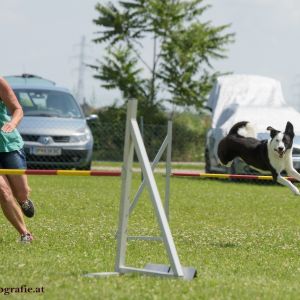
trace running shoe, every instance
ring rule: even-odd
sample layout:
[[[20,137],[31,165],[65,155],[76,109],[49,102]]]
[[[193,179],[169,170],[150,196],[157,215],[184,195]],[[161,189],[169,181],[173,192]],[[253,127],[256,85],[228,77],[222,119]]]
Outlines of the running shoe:
[[[26,217],[30,218],[34,216],[35,211],[33,203],[30,199],[28,199],[24,202],[19,204],[21,205],[20,206],[23,212]]]
[[[20,238],[20,242],[23,243],[28,243],[32,242],[33,238],[31,234],[29,233],[25,233],[27,234],[22,234]]]

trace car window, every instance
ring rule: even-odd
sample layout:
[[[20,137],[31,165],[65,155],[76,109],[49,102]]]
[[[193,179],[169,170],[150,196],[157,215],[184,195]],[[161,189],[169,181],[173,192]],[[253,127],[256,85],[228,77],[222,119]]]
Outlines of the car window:
[[[78,105],[72,95],[64,92],[59,91],[45,90],[32,90],[27,89],[25,90],[14,90],[15,93],[19,101],[23,108],[24,114],[26,116],[43,116],[52,117],[75,118],[81,118],[83,117],[80,109]]]

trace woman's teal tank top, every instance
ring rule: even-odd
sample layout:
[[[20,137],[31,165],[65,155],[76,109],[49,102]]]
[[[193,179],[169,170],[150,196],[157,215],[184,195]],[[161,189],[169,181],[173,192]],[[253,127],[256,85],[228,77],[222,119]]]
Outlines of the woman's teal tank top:
[[[17,150],[19,150],[23,147],[24,143],[21,136],[18,131],[17,129],[16,129],[9,133],[6,133],[1,130],[0,131],[0,152],[9,152]],[[7,110],[5,105],[1,99],[0,100],[0,127],[1,129],[3,125],[11,120],[10,116],[7,114]]]

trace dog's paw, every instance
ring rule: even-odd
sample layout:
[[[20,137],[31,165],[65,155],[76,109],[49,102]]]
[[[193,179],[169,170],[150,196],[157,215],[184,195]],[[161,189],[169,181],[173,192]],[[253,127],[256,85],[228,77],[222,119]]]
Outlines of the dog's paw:
[[[294,189],[293,191],[294,195],[299,196],[300,196],[300,193],[298,189]]]

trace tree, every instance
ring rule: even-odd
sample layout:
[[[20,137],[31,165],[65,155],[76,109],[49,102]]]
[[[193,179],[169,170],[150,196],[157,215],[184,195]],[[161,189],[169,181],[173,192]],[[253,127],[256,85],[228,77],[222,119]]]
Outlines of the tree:
[[[200,21],[203,14],[209,7],[209,5],[202,5],[203,0],[129,0],[127,1],[119,1],[116,5],[111,2],[104,4],[98,3],[95,8],[100,15],[93,22],[101,28],[93,42],[106,45],[106,54],[102,60],[91,66],[98,73],[94,76],[102,81],[102,86],[108,89],[116,88],[120,90],[125,101],[132,98],[138,99],[143,108],[157,108],[165,101],[176,105],[192,107],[201,109],[214,80],[219,73],[214,70],[211,61],[217,59],[222,59],[226,57],[226,45],[233,42],[234,34],[226,32],[230,25],[214,26],[209,22]],[[151,40],[152,56],[150,63],[145,54],[145,42]]]

